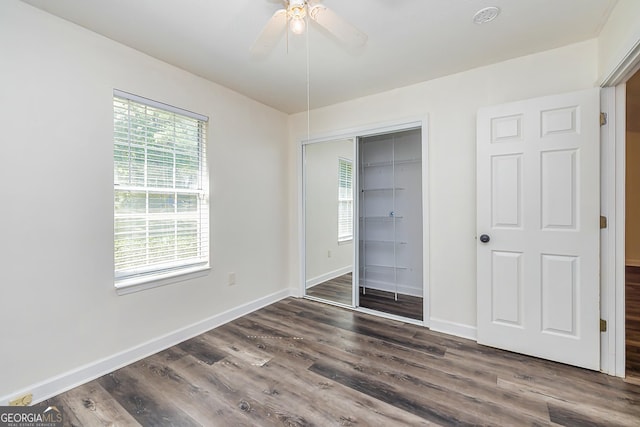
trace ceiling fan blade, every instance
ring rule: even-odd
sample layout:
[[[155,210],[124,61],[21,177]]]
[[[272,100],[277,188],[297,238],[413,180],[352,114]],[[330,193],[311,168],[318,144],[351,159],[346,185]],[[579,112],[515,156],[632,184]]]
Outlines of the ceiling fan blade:
[[[251,54],[255,56],[265,56],[271,52],[271,51],[280,39],[286,28],[287,20],[287,13],[286,9],[281,9],[276,11],[267,23],[258,37],[250,49]]]
[[[322,5],[316,5],[311,7],[309,13],[310,17],[332,34],[341,42],[348,46],[353,48],[361,46],[365,44],[368,38],[368,36],[346,21],[330,9]]]

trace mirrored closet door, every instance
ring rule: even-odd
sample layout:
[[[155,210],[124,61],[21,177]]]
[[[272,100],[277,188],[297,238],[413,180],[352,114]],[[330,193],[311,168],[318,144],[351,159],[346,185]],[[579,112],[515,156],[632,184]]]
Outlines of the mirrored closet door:
[[[354,158],[354,139],[340,139],[340,140],[311,143],[303,146],[304,247],[305,253],[304,266],[305,296],[313,298],[353,307],[354,303],[353,265],[355,256],[354,241],[354,176],[356,172]]]

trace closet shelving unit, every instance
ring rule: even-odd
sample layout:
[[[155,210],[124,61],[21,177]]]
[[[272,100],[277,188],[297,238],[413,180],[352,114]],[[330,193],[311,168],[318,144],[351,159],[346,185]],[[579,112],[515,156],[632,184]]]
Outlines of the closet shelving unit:
[[[399,212],[397,201],[399,197],[410,197],[403,186],[398,185],[396,168],[402,165],[422,162],[420,158],[396,158],[396,137],[390,137],[391,141],[376,145],[375,142],[360,141],[359,151],[360,187],[360,267],[360,287],[365,295],[370,280],[380,281],[383,276],[387,286],[392,285],[395,301],[398,297],[399,272],[410,270],[407,260],[400,249],[407,246],[408,242],[399,238],[398,229],[405,219],[404,212]]]

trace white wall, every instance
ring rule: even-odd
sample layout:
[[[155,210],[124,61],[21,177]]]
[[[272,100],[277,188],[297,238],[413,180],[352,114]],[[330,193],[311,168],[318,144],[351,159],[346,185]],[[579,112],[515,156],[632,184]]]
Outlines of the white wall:
[[[601,81],[615,71],[619,64],[624,60],[626,56],[640,41],[640,1],[636,0],[618,0],[618,2],[612,11],[598,38],[598,63],[599,79]]]
[[[258,298],[286,290],[288,261],[286,196],[287,174],[287,116],[220,86],[204,80],[14,0],[0,1],[0,116],[2,144],[0,174],[0,238],[2,253],[0,272],[0,396],[6,396],[79,367],[103,359]],[[211,196],[211,273],[206,277],[124,296],[117,296],[113,284],[113,240],[112,91],[116,88],[210,116],[209,157]],[[227,287],[227,273],[234,271],[238,277],[236,286]]]
[[[306,213],[305,218],[306,238],[306,275],[307,287],[312,286],[351,270],[353,262],[353,246],[352,241],[338,244],[338,158],[353,160],[354,144],[352,140],[339,140],[309,144],[305,148],[305,183]]]
[[[431,320],[441,325],[460,325],[474,327],[476,322],[476,286],[475,129],[476,111],[483,106],[593,87],[597,77],[597,40],[584,42],[492,65],[312,111],[310,123],[311,135],[429,114],[430,119],[429,176],[430,190],[430,296]],[[298,145],[306,133],[306,114],[291,116],[290,141],[290,173],[292,198],[289,204],[293,214],[297,211],[298,202],[295,190]],[[300,264],[296,254],[293,250],[290,265],[292,278],[298,277],[296,269]],[[291,224],[292,248],[297,244],[297,227]]]

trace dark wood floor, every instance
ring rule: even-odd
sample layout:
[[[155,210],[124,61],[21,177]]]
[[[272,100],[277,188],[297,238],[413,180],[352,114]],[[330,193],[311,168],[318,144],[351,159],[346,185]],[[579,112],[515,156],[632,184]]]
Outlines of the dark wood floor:
[[[412,319],[423,320],[423,298],[402,294],[398,294],[398,298],[396,301],[394,293],[367,288],[365,293],[360,286],[359,306]],[[352,305],[352,273],[349,273],[319,284],[307,289],[307,295],[347,305]]]
[[[396,301],[394,293],[377,290],[369,288],[364,292],[361,286],[360,291],[359,304],[361,307],[418,320],[423,320],[423,298],[402,294],[398,294],[398,298]]]
[[[626,319],[625,325],[626,335],[626,375],[640,380],[640,267],[631,267],[627,266],[626,271],[625,303]]]
[[[421,327],[381,318],[303,299],[288,298],[44,402],[64,408],[66,426],[129,425],[158,426],[314,426],[494,425],[498,426],[546,425],[637,426],[640,419],[640,387],[603,374],[480,346],[471,341],[433,332]]]

